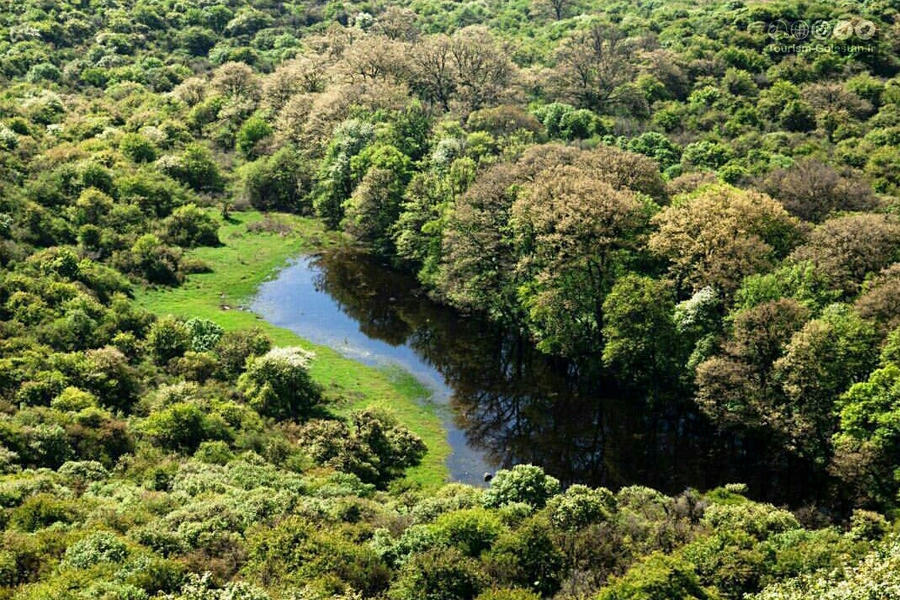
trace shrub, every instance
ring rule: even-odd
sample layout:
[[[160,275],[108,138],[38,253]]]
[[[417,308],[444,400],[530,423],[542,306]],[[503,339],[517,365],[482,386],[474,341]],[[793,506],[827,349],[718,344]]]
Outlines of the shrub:
[[[290,147],[283,147],[270,157],[262,158],[246,165],[240,170],[240,195],[255,208],[262,211],[277,210],[305,213],[310,212],[311,207],[307,197],[311,189],[312,171],[297,151]]]
[[[641,600],[661,598],[668,600],[712,600],[716,598],[715,594],[703,588],[690,564],[685,563],[676,558],[656,553],[629,570],[624,576],[611,579],[608,585],[597,595],[597,600]]]
[[[523,130],[536,134],[542,130],[542,125],[535,117],[528,114],[518,107],[510,105],[482,109],[472,112],[468,117],[466,125],[470,131],[485,131],[496,137],[508,136]]]
[[[81,569],[86,569],[101,563],[118,563],[124,561],[128,555],[128,547],[111,532],[97,532],[83,538],[68,548],[63,561],[63,565]]]
[[[151,283],[171,285],[179,282],[181,277],[179,270],[181,256],[179,252],[164,245],[158,237],[152,234],[147,234],[140,237],[131,248],[130,255],[130,264],[125,264],[125,269],[137,273]]]
[[[195,352],[206,352],[212,350],[222,337],[224,333],[224,329],[216,323],[210,320],[195,317],[185,322],[185,326],[190,333],[191,339],[191,349]]]
[[[248,158],[253,158],[258,155],[258,144],[273,133],[274,129],[262,116],[254,115],[245,121],[239,130],[236,137],[236,144],[238,149]]]
[[[48,494],[37,494],[27,499],[19,506],[12,510],[9,519],[10,524],[17,529],[31,532],[58,523],[69,523],[75,520],[76,514],[68,502],[55,498]]]
[[[234,455],[229,448],[227,443],[222,441],[205,441],[200,444],[193,457],[204,463],[222,465],[226,464],[234,458]]]
[[[144,136],[137,133],[130,133],[124,135],[119,143],[119,148],[123,155],[136,163],[146,163],[153,162],[157,157],[157,150],[155,144]]]
[[[476,560],[461,555],[457,549],[435,549],[413,556],[404,566],[398,579],[389,592],[388,597],[392,600],[472,600],[487,586],[487,577]]]
[[[503,529],[499,520],[494,514],[483,509],[465,509],[444,514],[434,523],[434,528],[439,538],[460,550],[465,555],[477,558],[483,552],[489,549]]]
[[[151,327],[147,337],[148,348],[156,364],[163,366],[174,358],[181,356],[190,348],[192,339],[190,330],[185,324],[171,316],[167,316],[157,320]]]
[[[215,246],[219,244],[218,232],[218,224],[210,215],[193,204],[188,204],[174,210],[172,214],[163,221],[164,235],[166,242],[184,247],[207,246]]]
[[[173,405],[163,410],[155,412],[139,423],[138,430],[157,444],[168,450],[190,453],[195,452],[201,443],[208,439],[220,439],[228,437],[228,432],[221,418],[211,417],[197,405],[187,402],[181,402]]]
[[[255,328],[247,330],[228,332],[224,333],[215,347],[214,352],[218,357],[222,374],[227,379],[237,378],[243,371],[247,362],[248,358],[262,355],[268,352],[272,346],[272,341],[262,330]]]
[[[313,381],[309,373],[309,367],[316,354],[297,347],[271,349],[265,355],[249,359],[246,372],[239,379],[239,387],[250,401],[251,406],[261,414],[281,420],[286,419],[295,420],[308,416],[323,400],[320,386]]]
[[[572,531],[580,529],[590,524],[605,520],[611,516],[615,506],[615,499],[611,492],[605,488],[593,489],[583,485],[576,484],[568,488],[564,494],[554,497],[548,505],[551,510],[550,517],[553,524],[561,529]]]
[[[58,82],[61,78],[61,73],[60,69],[51,63],[44,62],[36,64],[30,68],[26,76],[27,80],[34,83],[38,83],[44,81]]]
[[[210,151],[204,146],[198,143],[192,143],[185,147],[180,156],[170,156],[159,159],[158,163],[162,170],[172,177],[184,183],[194,190],[215,192],[223,190],[224,182],[218,167],[214,160]]]
[[[389,481],[402,475],[405,468],[416,465],[420,462],[426,451],[424,443],[406,428],[399,424],[389,415],[381,411],[369,409],[352,413],[352,428],[343,422],[330,420],[312,420],[300,432],[299,438],[304,450],[311,458],[319,463],[357,476],[364,481],[384,487]]]
[[[492,508],[515,502],[522,502],[538,508],[543,507],[549,499],[560,491],[560,485],[558,480],[545,474],[541,468],[533,465],[518,465],[509,470],[502,470],[498,471],[491,482],[490,488],[484,493],[483,502],[485,507]]]
[[[98,406],[97,398],[92,394],[74,387],[67,387],[51,401],[51,407],[63,411],[77,412],[85,408]]]
[[[486,560],[489,571],[493,576],[504,584],[528,589],[547,597],[551,596],[558,590],[565,575],[565,556],[554,542],[550,525],[540,514],[529,519],[516,530],[502,535],[495,543]]]

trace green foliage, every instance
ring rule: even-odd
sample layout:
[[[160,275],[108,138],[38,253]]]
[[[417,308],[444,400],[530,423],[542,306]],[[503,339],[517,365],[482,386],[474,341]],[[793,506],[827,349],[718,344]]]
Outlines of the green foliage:
[[[166,174],[182,182],[194,190],[215,192],[221,190],[223,186],[222,177],[210,151],[203,144],[193,143],[185,147],[181,154],[177,156],[163,156],[160,160],[160,167]]]
[[[243,123],[238,131],[236,138],[236,144],[238,149],[248,158],[253,158],[259,155],[258,148],[260,143],[272,134],[274,130],[262,116],[253,115]]]
[[[243,372],[248,358],[263,355],[271,349],[272,341],[264,332],[258,329],[251,329],[242,331],[228,331],[221,336],[215,346],[215,351],[222,373],[226,379],[234,380]]]
[[[163,410],[155,412],[142,421],[138,427],[140,433],[148,438],[161,447],[168,450],[189,453],[194,453],[202,442],[209,439],[220,439],[229,437],[226,427],[220,418],[208,415],[196,404],[185,402],[175,404]]]
[[[598,600],[648,600],[656,598],[664,598],[676,600],[711,600],[717,598],[715,594],[702,586],[691,565],[681,560],[658,553],[652,555],[622,577],[614,578],[597,596]]]
[[[122,258],[125,266],[151,283],[166,284],[173,284],[179,282],[181,275],[179,271],[181,257],[179,252],[168,247],[155,235],[147,234],[138,238],[130,250],[129,256]]]
[[[192,339],[191,330],[173,317],[169,316],[158,320],[152,325],[147,337],[148,348],[158,365],[164,365],[174,358],[182,355],[191,347]]]
[[[57,499],[49,494],[34,494],[11,511],[9,518],[9,524],[13,527],[22,531],[31,532],[60,523],[69,523],[73,521],[77,514],[69,502]]]
[[[79,569],[86,569],[102,563],[120,563],[128,556],[128,547],[113,534],[108,532],[98,532],[82,539],[67,548],[63,561],[64,565]]]
[[[188,204],[177,208],[162,223],[165,233],[165,242],[187,248],[197,246],[214,246],[219,244],[218,233],[218,225],[209,214],[193,204]]]
[[[571,486],[562,494],[554,497],[549,504],[551,521],[553,525],[563,530],[571,531],[581,529],[591,524],[608,520],[615,508],[615,499],[611,492],[604,488],[593,489],[583,485],[577,484]]]
[[[317,462],[343,472],[356,474],[362,481],[384,487],[391,480],[400,476],[406,468],[419,464],[427,449],[420,438],[401,425],[389,414],[383,411],[369,409],[352,413],[350,424],[337,421],[315,420],[306,424],[299,434],[306,453]]]
[[[664,135],[654,132],[646,132],[628,141],[626,148],[633,152],[645,155],[655,160],[663,171],[679,163],[681,158],[681,149]]]
[[[214,349],[224,334],[224,329],[216,323],[207,319],[197,318],[191,318],[183,324],[190,333],[191,343],[191,349],[195,352],[204,352]]]
[[[397,581],[392,586],[388,596],[393,600],[473,600],[486,587],[487,577],[476,560],[466,557],[453,548],[428,551],[414,556],[403,568]]]
[[[262,356],[252,357],[248,360],[246,372],[240,378],[239,387],[249,400],[254,409],[263,415],[280,420],[295,420],[307,417],[323,401],[321,390],[309,375],[309,366],[316,355],[299,347],[272,349]]]
[[[447,544],[456,548],[465,555],[477,558],[484,552],[488,550],[500,534],[502,530],[502,526],[498,518],[493,513],[478,508],[455,511],[443,514],[434,522],[434,530],[438,539]]]
[[[148,163],[154,161],[157,157],[157,149],[151,140],[140,134],[134,133],[124,135],[119,143],[119,148],[122,154],[134,162],[139,163]]]
[[[345,591],[349,588],[372,594],[383,592],[387,586],[390,573],[381,561],[369,549],[341,536],[339,532],[318,530],[312,524],[294,516],[271,528],[258,528],[250,534],[248,563],[245,570],[255,578],[263,582],[281,581],[292,582],[296,585],[317,582],[327,585],[335,592]]]
[[[554,541],[551,528],[540,516],[528,520],[516,531],[507,533],[497,540],[487,559],[489,569],[503,584],[529,589],[543,596],[551,596],[560,588],[565,570],[565,557]]]
[[[317,175],[313,204],[317,215],[332,227],[337,227],[343,217],[343,204],[351,195],[353,187],[351,160],[371,142],[374,136],[374,128],[371,124],[354,119],[342,123],[336,128]]]
[[[311,189],[311,177],[309,165],[295,149],[285,146],[269,157],[265,157],[248,164],[239,172],[241,196],[245,198],[250,205],[259,210],[280,210],[292,212],[309,213],[311,208],[307,196]]]
[[[560,485],[558,480],[545,474],[541,468],[533,465],[518,465],[508,470],[499,470],[492,479],[490,487],[483,496],[483,504],[487,507],[497,507],[516,502],[522,502],[541,509],[550,498],[560,491]]]
[[[23,0],[0,8],[0,598],[358,599],[532,600],[535,598],[879,598],[896,596],[894,524],[871,509],[896,511],[899,457],[900,64],[890,39],[897,8],[890,3],[619,2],[406,3],[120,0],[118,3]],[[815,475],[834,478],[818,511],[802,508],[796,514],[751,501],[759,482],[671,498],[637,485],[617,492],[560,483],[535,466],[500,471],[487,491],[460,485],[421,488],[403,477],[441,434],[417,422],[420,413],[347,407],[391,405],[395,388],[331,369],[300,349],[277,349],[263,330],[239,330],[251,314],[218,311],[223,291],[230,305],[251,293],[256,277],[213,291],[210,310],[191,299],[227,279],[238,261],[269,268],[286,248],[318,250],[319,232],[301,237],[275,217],[245,228],[246,206],[317,216],[386,262],[418,274],[424,293],[470,313],[480,313],[640,411],[648,404],[680,417],[694,401],[717,428],[739,430],[741,448],[762,462],[811,464]],[[776,52],[802,42],[780,24],[844,21],[851,12],[857,30],[829,52]],[[144,285],[187,288],[155,291],[186,321],[137,310]],[[553,418],[559,408],[550,397],[538,415],[518,410],[519,419]],[[263,257],[230,256],[240,238]],[[872,21],[877,35],[861,40],[859,25]],[[611,480],[636,480],[642,473],[608,472]],[[805,528],[801,524],[833,519],[833,527]],[[605,441],[619,422],[600,422]]]
[[[554,102],[540,107],[534,110],[533,114],[546,130],[549,136],[566,140],[586,139],[596,135],[606,133],[604,125],[600,118],[591,111],[584,109],[577,109],[573,106],[558,102]]]
[[[673,317],[675,306],[671,286],[645,277],[627,275],[619,279],[605,299],[603,308],[605,317],[603,332],[605,343],[602,356],[605,364],[618,374],[621,380],[641,386],[652,386],[659,389],[670,385],[677,373],[679,354],[676,329]]]
[[[51,407],[61,411],[74,412],[78,412],[86,408],[98,406],[98,399],[92,394],[74,387],[67,387],[51,401]]]
[[[840,426],[835,441],[838,448],[838,465],[853,470],[844,475],[850,479],[856,479],[858,485],[872,486],[860,491],[878,498],[888,498],[896,494],[898,483],[896,475],[890,472],[889,456],[896,451],[900,440],[900,366],[890,362],[885,368],[876,370],[870,376],[867,381],[854,384],[839,400]],[[840,459],[852,454],[862,454],[858,460],[848,464]]]
[[[790,579],[782,583],[771,585],[753,598],[759,600],[804,600],[818,598],[829,600],[833,599],[860,600],[873,597],[890,597],[900,584],[898,580],[898,559],[900,552],[896,541],[889,541],[885,546],[874,551],[855,564],[844,570],[826,571]]]

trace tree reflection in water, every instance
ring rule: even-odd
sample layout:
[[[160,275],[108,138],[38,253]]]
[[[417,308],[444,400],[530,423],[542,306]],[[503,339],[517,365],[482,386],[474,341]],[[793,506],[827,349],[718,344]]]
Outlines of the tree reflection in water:
[[[358,322],[364,335],[396,346],[407,345],[443,376],[453,393],[451,400],[457,425],[465,431],[469,445],[485,452],[489,462],[501,468],[520,463],[536,463],[565,483],[581,482],[614,488],[634,484],[646,485],[670,494],[689,487],[707,489],[730,482],[747,482],[754,497],[793,505],[823,497],[828,479],[799,459],[777,451],[773,445],[718,432],[687,399],[652,408],[639,398],[628,398],[610,380],[585,373],[601,371],[591,365],[576,366],[567,361],[541,354],[522,338],[475,316],[465,316],[431,300],[414,279],[356,251],[346,249],[319,255],[311,264],[318,272],[314,285],[334,299],[341,311]]]

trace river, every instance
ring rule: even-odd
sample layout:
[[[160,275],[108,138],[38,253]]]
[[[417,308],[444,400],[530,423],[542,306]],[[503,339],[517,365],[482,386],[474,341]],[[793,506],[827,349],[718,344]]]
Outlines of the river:
[[[795,506],[823,497],[826,479],[801,461],[758,441],[743,439],[716,430],[690,403],[654,408],[634,399],[624,398],[577,372],[569,362],[544,356],[526,341],[478,318],[464,315],[430,300],[414,279],[356,251],[344,249],[296,259],[263,286],[250,307],[267,321],[366,364],[400,367],[413,375],[433,392],[431,400],[440,406],[452,451],[447,464],[452,480],[476,484],[483,483],[483,473],[521,463],[537,464],[567,484],[579,482],[616,488],[626,485],[644,485],[672,494],[690,487],[703,490],[734,482],[747,483],[752,497]]]

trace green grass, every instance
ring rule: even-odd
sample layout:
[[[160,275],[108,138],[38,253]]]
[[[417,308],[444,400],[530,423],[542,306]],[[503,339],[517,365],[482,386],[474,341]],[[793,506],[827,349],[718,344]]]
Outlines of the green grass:
[[[313,378],[325,387],[329,396],[341,398],[331,409],[342,415],[367,406],[378,406],[390,409],[398,419],[423,439],[429,450],[421,465],[408,471],[408,480],[428,486],[437,485],[445,481],[448,472],[444,463],[450,449],[436,407],[427,400],[428,390],[412,376],[398,369],[380,369],[364,365],[344,357],[330,348],[312,344],[288,330],[273,326],[249,311],[235,310],[238,306],[247,304],[262,282],[276,273],[289,259],[303,253],[342,244],[339,234],[328,232],[316,221],[291,215],[274,216],[289,232],[247,232],[247,225],[263,221],[263,216],[256,212],[235,213],[230,223],[223,224],[219,233],[223,246],[211,248],[200,248],[190,251],[189,256],[204,261],[212,272],[192,275],[179,288],[145,288],[136,293],[138,305],[158,315],[170,314],[184,318],[199,317],[213,320],[227,330],[260,327],[280,346],[298,345],[316,352],[317,358],[311,370]]]

